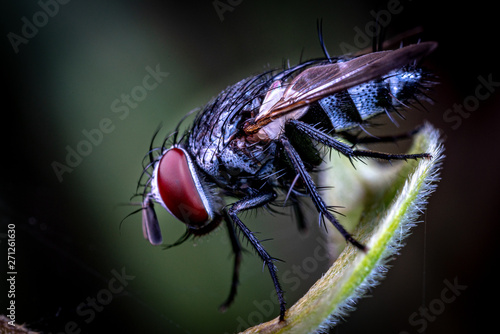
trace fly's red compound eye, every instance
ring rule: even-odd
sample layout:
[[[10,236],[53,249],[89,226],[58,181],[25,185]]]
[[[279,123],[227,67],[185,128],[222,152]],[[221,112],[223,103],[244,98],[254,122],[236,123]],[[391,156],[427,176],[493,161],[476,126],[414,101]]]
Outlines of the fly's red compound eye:
[[[168,211],[177,218],[188,225],[201,226],[206,224],[209,219],[209,215],[202,199],[200,191],[202,191],[201,186],[197,187],[192,170],[189,164],[188,158],[184,150],[177,148],[172,148],[164,154],[159,163],[156,179],[159,193],[164,204]]]

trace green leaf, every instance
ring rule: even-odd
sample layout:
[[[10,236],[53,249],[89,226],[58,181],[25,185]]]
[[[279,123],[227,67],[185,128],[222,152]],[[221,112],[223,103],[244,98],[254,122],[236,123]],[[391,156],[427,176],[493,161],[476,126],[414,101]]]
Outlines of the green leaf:
[[[308,292],[287,311],[286,320],[280,323],[277,318],[248,329],[244,333],[317,333],[326,332],[353,311],[360,298],[377,285],[384,276],[388,269],[387,263],[396,256],[404,245],[404,241],[426,207],[428,197],[434,190],[438,181],[444,150],[438,131],[427,123],[414,138],[413,144],[408,153],[429,152],[433,158],[381,164],[371,159],[366,159],[362,162],[354,162],[355,169],[347,159],[332,152],[332,160],[328,169],[320,175],[319,185],[334,185],[335,188],[323,193],[327,204],[343,205],[339,210],[346,216],[338,218],[344,226],[353,232],[354,236],[368,247],[368,251],[364,253],[343,241],[333,229],[329,229],[328,237],[332,246],[331,251],[340,255],[325,274],[310,288]]]

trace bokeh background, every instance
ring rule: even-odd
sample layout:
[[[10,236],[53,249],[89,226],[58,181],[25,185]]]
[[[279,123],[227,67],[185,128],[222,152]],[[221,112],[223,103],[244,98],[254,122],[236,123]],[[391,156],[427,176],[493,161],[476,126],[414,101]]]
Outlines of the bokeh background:
[[[54,1],[8,1],[1,12],[3,33],[2,148],[0,207],[1,282],[0,314],[6,314],[7,225],[16,225],[16,321],[44,333],[158,332],[169,333],[229,333],[277,315],[279,310],[256,312],[269,299],[274,288],[258,257],[247,247],[242,267],[240,289],[234,305],[224,314],[216,310],[229,291],[232,262],[225,229],[166,251],[150,245],[142,237],[139,214],[129,218],[120,226],[121,220],[137,207],[127,206],[141,172],[141,163],[155,129],[162,123],[162,136],[174,127],[186,112],[201,106],[228,85],[263,69],[322,55],[316,35],[316,20],[322,17],[326,44],[331,54],[342,54],[342,45],[359,46],[358,31],[374,20],[370,12],[385,9],[395,1],[311,1],[307,2],[218,1],[229,8],[220,16],[214,7],[215,1],[190,2],[174,1],[72,1],[53,7]],[[494,315],[498,225],[499,154],[498,150],[500,87],[493,85],[486,98],[473,99],[478,93],[487,94],[478,77],[500,83],[498,60],[498,28],[493,8],[478,2],[440,4],[436,2],[400,0],[401,12],[390,17],[389,36],[422,25],[424,40],[437,40],[441,47],[425,62],[441,83],[430,93],[437,102],[426,111],[409,112],[399,130],[409,129],[428,120],[444,132],[447,156],[438,190],[432,195],[428,209],[385,279],[333,333],[397,332],[422,333],[423,323],[410,322],[411,315],[422,307],[437,306],[447,279],[466,287],[455,300],[426,320],[426,333],[470,333],[485,330]],[[279,265],[280,273],[289,273],[311,255],[320,234],[314,222],[306,235],[300,235],[291,220],[261,212],[244,216],[249,227],[274,241],[265,243],[270,254],[287,261]],[[139,93],[146,74],[157,67],[169,75],[126,111],[113,112],[113,104],[124,94]],[[289,307],[326,270],[328,263],[321,262],[316,271],[285,287]],[[174,242],[184,232],[184,226],[157,209],[166,242]],[[54,170],[54,162],[66,164],[68,148],[89,152],[59,179]],[[84,145],[85,133],[102,126],[108,131],[90,147]],[[471,110],[461,116],[446,111],[468,103]],[[31,36],[14,47],[11,34]],[[126,275],[121,287],[114,278],[117,272]],[[40,26],[35,30],[22,27],[35,20]],[[46,7],[51,15],[39,14]]]

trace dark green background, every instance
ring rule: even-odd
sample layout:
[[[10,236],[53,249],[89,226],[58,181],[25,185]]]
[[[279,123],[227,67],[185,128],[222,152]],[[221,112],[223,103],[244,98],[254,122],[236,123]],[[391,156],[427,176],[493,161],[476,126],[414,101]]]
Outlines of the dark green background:
[[[4,83],[2,103],[2,175],[0,205],[2,234],[9,223],[16,223],[16,321],[45,332],[61,333],[72,320],[83,333],[109,332],[221,333],[234,331],[258,309],[254,303],[268,300],[274,287],[260,261],[251,250],[244,254],[239,292],[233,307],[223,315],[216,310],[229,290],[232,261],[224,227],[209,236],[166,251],[150,245],[142,237],[139,214],[127,219],[120,228],[120,220],[136,207],[124,206],[135,190],[143,159],[155,128],[163,122],[163,134],[172,129],[186,112],[201,106],[228,85],[269,67],[279,67],[288,58],[292,65],[300,60],[322,56],[316,33],[316,19],[323,18],[325,40],[331,54],[339,54],[341,42],[355,45],[356,31],[374,19],[369,12],[387,8],[387,1],[327,1],[291,2],[242,1],[220,21],[211,1],[198,2],[166,1],[72,1],[59,7],[59,11],[16,54],[6,37],[9,32],[20,34],[25,16],[29,21],[42,8],[34,1],[8,2],[2,8]],[[387,278],[334,333],[374,332],[415,333],[422,327],[409,324],[409,315],[436,299],[445,287],[444,280],[457,281],[468,288],[438,316],[427,324],[427,333],[471,333],[484,326],[494,285],[492,278],[498,228],[498,151],[499,93],[495,92],[456,129],[442,117],[446,111],[475,93],[479,76],[500,81],[500,70],[494,61],[498,31],[489,15],[495,11],[476,2],[439,8],[437,2],[401,1],[402,13],[392,16],[388,34],[395,34],[419,25],[425,28],[424,39],[439,41],[440,49],[426,62],[441,82],[431,94],[437,103],[426,112],[409,112],[399,131],[429,120],[444,132],[447,158],[438,190],[432,197],[423,224],[417,227]],[[319,231],[313,217],[309,233],[301,237],[291,219],[260,212],[243,216],[249,227],[274,241],[264,243],[271,254],[287,262],[278,264],[281,275],[311,256]],[[85,137],[81,131],[95,129],[104,118],[109,118],[114,126],[71,173],[65,173],[60,183],[52,167],[54,161],[65,163],[67,145],[74,149]],[[170,75],[122,120],[110,109],[113,101],[142,83],[147,67],[155,68],[157,64]],[[76,311],[77,306],[107,288],[114,271],[123,270],[135,278],[88,323]],[[319,263],[319,268],[297,287],[284,284],[289,307],[323,273],[328,263]],[[157,207],[165,241],[173,242],[185,231],[183,226]],[[0,272],[5,273],[6,239],[1,238]],[[4,275],[2,279],[0,314],[5,313]],[[279,314],[277,306],[266,320]],[[393,125],[388,130],[399,132]]]

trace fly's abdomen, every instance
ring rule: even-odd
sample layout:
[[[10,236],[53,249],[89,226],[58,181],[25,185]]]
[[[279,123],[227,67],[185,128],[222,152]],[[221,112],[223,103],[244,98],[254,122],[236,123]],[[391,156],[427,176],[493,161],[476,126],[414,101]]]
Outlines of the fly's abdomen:
[[[381,79],[370,81],[350,88],[341,92],[319,100],[319,104],[327,115],[330,120],[333,127],[336,131],[341,131],[350,129],[360,125],[370,118],[382,113],[388,113],[413,102],[422,97],[421,89],[426,86],[424,75],[421,69],[412,67],[393,71]]]

